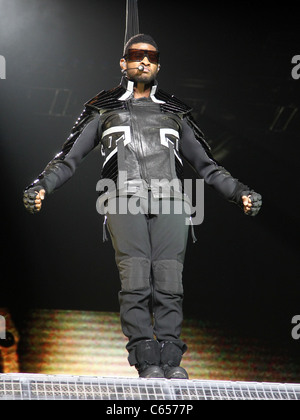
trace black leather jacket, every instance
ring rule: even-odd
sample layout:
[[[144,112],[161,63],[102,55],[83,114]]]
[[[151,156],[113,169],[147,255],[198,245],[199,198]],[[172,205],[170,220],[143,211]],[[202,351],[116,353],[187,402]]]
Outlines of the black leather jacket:
[[[227,200],[240,204],[242,194],[249,192],[249,187],[241,183],[215,161],[201,131],[193,120],[190,108],[175,97],[161,91],[155,82],[149,98],[133,99],[133,83],[124,77],[120,85],[111,90],[101,92],[86,103],[83,112],[76,122],[69,137],[63,146],[62,151],[55,156],[29,188],[35,185],[42,186],[48,195],[61,187],[74,173],[82,159],[99,144],[104,160],[101,179],[110,179],[116,184],[121,171],[126,174],[126,183],[119,187],[117,194],[144,194],[151,190],[154,196],[161,197],[170,192],[170,188],[164,189],[163,185],[173,180],[179,180],[178,186],[172,190],[174,195],[182,196],[183,159],[187,161],[204,181],[215,189]]]

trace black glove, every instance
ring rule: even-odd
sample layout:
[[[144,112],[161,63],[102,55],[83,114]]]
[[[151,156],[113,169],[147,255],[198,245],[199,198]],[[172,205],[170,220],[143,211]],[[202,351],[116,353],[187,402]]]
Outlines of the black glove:
[[[258,193],[254,192],[256,191],[250,190],[252,191],[247,191],[242,193],[242,196],[250,196],[251,202],[252,205],[250,210],[244,214],[251,216],[256,216],[260,210],[260,209],[262,205],[262,196]],[[243,209],[243,205],[242,203],[242,207]]]
[[[44,189],[44,187],[36,185],[37,186],[26,188],[23,194],[23,201],[24,205],[28,212],[32,214],[38,213],[40,211],[36,208],[35,201],[37,196],[40,191]]]

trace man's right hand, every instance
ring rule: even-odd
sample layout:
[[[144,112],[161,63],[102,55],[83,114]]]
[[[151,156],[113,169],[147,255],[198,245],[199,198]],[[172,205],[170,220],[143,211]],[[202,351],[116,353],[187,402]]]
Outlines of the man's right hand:
[[[27,210],[32,214],[38,213],[41,209],[42,205],[42,201],[44,200],[46,192],[42,187],[33,187],[24,191],[23,200],[24,205]]]

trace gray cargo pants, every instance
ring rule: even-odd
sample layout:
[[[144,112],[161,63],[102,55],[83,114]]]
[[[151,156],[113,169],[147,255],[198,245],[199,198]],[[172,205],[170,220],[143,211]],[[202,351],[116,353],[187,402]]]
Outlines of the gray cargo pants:
[[[158,342],[171,341],[177,344],[184,352],[187,348],[180,338],[183,315],[182,309],[183,295],[182,273],[189,227],[185,220],[189,217],[183,210],[180,215],[175,213],[172,200],[168,200],[170,204],[170,214],[165,214],[161,211],[163,200],[159,200],[160,204],[159,214],[152,214],[150,208],[143,214],[107,214],[108,229],[110,234],[115,252],[115,258],[121,281],[121,289],[119,293],[120,315],[122,329],[124,334],[129,340],[126,347],[129,353],[128,360],[131,365],[136,365],[135,348],[138,343],[145,340],[156,338]]]

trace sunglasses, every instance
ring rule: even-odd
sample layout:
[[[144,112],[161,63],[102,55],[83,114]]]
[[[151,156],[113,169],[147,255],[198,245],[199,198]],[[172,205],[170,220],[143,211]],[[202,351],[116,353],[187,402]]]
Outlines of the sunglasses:
[[[152,64],[157,64],[159,63],[159,59],[160,53],[157,51],[148,50],[136,49],[129,49],[127,53],[124,57],[127,61],[134,61],[141,62],[146,55],[148,59]]]

